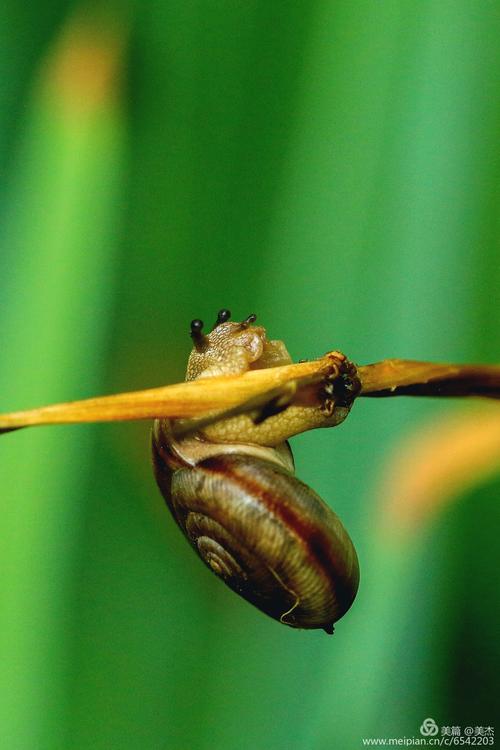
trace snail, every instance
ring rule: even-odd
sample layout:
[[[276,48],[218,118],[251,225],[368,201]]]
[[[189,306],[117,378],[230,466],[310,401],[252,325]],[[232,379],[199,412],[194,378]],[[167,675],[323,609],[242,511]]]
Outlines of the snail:
[[[436,363],[391,358],[356,368],[341,352],[331,351],[316,360],[293,364],[283,341],[268,341],[265,329],[256,325],[253,313],[240,323],[230,322],[230,311],[222,309],[211,332],[205,336],[201,319],[191,321],[191,334],[194,345],[188,361],[186,383],[49,405],[0,415],[0,435],[30,426],[154,418],[152,440],[154,472],[160,489],[176,522],[204,563],[234,591],[277,621],[295,628],[333,630],[334,623],[347,612],[355,598],[360,580],[356,549],[338,518],[316,493],[294,476],[294,462],[287,438],[313,428],[334,426],[345,420],[357,396],[381,398],[407,396],[500,398],[500,365]],[[226,406],[226,411],[209,411]]]
[[[167,419],[155,419],[152,435],[153,466],[157,483],[175,520],[202,561],[234,591],[271,617],[291,627],[308,629],[321,628],[331,635],[335,623],[348,611],[356,595],[359,581],[358,559],[352,542],[338,517],[314,491],[294,476],[294,464],[287,438],[308,429],[336,425],[346,417],[359,387],[355,368],[343,355],[338,354],[340,378],[312,385],[289,405],[276,399],[256,413],[239,413],[200,427],[197,432],[178,437]],[[254,325],[257,316],[251,315],[241,323],[231,322],[229,310],[221,310],[210,333],[204,334],[201,320],[191,321],[191,334],[194,345],[188,361],[186,380],[243,373],[249,370],[291,364],[291,358],[283,342],[267,340],[265,328]]]

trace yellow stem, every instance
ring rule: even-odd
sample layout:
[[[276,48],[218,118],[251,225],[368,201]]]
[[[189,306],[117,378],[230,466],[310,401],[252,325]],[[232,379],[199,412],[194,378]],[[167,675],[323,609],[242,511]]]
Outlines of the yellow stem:
[[[70,423],[99,422],[162,418],[187,419],[237,407],[252,399],[263,397],[269,392],[294,382],[297,389],[338,372],[338,352],[331,352],[317,360],[253,371],[240,375],[209,378],[155,388],[52,405],[0,415],[0,431],[8,431],[28,426]],[[399,395],[460,396],[475,395],[500,398],[500,365],[456,365],[392,359],[356,368],[361,385],[360,396],[394,396]]]

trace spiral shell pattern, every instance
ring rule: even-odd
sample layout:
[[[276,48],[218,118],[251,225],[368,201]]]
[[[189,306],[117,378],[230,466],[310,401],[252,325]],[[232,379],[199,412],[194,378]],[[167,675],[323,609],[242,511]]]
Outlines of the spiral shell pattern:
[[[294,628],[323,628],[329,633],[333,632],[333,623],[342,617],[352,604],[358,588],[359,572],[357,557],[353,544],[337,516],[311,489],[283,467],[269,461],[242,454],[219,454],[202,460],[193,467],[185,467],[172,471],[163,460],[162,454],[153,440],[153,454],[157,481],[174,517],[194,549],[208,567],[234,591],[275,619]]]

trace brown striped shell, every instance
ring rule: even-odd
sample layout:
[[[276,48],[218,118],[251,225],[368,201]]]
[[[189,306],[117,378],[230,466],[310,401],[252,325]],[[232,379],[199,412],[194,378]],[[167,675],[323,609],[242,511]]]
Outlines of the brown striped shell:
[[[339,519],[321,498],[280,463],[244,453],[221,453],[204,458],[195,465],[171,471],[168,450],[161,442],[162,430],[153,432],[153,453],[156,478],[173,516],[196,552],[210,569],[234,591],[275,619],[296,628],[321,628],[333,633],[333,623],[342,617],[352,604],[358,588],[359,572],[356,550]]]

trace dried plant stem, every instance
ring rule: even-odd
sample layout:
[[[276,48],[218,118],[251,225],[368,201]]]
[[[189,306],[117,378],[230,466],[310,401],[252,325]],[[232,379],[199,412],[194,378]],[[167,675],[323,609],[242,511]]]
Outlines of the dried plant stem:
[[[332,352],[317,360],[278,367],[251,371],[242,375],[208,378],[156,388],[59,404],[0,415],[0,431],[4,432],[28,426],[70,423],[118,421],[166,417],[174,419],[187,419],[210,415],[219,411],[236,410],[248,403],[253,408],[273,397],[282,389],[297,391],[313,382],[317,382],[338,372],[338,353]],[[452,365],[392,359],[357,368],[362,388],[359,396],[380,397],[404,395],[437,396],[483,396],[500,399],[500,365]]]
[[[426,396],[481,396],[500,399],[500,365],[460,365],[442,364],[395,359],[389,359],[378,363],[357,368],[362,385],[362,391],[360,395],[374,397],[386,397],[403,395]]]
[[[332,372],[332,359],[327,355],[318,360],[273,368],[251,371],[242,375],[207,378],[150,389],[63,403],[0,415],[0,430],[6,431],[22,427],[55,424],[152,419],[156,417],[181,418],[198,417],[214,411],[226,410],[293,382],[298,385],[321,379]]]

